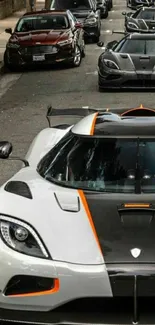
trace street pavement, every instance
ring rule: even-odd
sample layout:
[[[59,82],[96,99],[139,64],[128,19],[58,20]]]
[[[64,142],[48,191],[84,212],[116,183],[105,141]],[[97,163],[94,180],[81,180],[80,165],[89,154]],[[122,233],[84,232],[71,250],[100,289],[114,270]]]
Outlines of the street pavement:
[[[142,104],[148,107],[154,107],[154,92],[143,91],[135,92],[127,91],[107,92],[99,93],[97,83],[97,61],[102,49],[95,44],[88,44],[86,47],[86,56],[83,60],[79,68],[70,69],[66,68],[44,69],[36,71],[26,71],[23,73],[8,73],[1,77],[0,84],[0,140],[8,140],[12,142],[14,146],[14,155],[24,156],[31,142],[37,133],[42,129],[48,126],[45,116],[47,107],[50,103],[55,108],[67,108],[88,106],[96,108],[135,107]],[[101,40],[106,43],[112,40],[121,38],[122,35],[112,34],[112,30],[123,30],[124,18],[120,13],[126,9],[126,0],[114,0],[114,6],[107,19],[102,21],[102,31]],[[10,161],[0,161],[0,183],[4,182],[17,171],[20,165],[18,163]],[[62,118],[58,116],[57,123],[63,122]]]

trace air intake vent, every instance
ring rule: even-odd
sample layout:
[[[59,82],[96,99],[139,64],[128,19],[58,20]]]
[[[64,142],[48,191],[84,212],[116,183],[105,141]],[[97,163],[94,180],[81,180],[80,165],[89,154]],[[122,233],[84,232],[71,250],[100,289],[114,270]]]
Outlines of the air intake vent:
[[[131,116],[144,117],[149,116],[147,117],[151,116],[155,116],[155,110],[146,108],[134,108],[136,109],[132,109],[125,112],[120,115],[123,116]]]
[[[28,186],[25,182],[19,181],[11,181],[7,183],[4,189],[5,189],[5,191],[21,196],[26,197],[24,198],[32,199],[32,195],[30,190]]]

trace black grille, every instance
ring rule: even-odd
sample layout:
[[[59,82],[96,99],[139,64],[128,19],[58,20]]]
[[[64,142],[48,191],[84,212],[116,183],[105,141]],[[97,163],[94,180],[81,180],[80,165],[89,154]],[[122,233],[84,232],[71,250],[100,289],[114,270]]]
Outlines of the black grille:
[[[127,81],[123,83],[122,82],[122,87],[137,88],[155,88],[155,80],[151,80],[152,79],[148,80],[133,80]]]
[[[55,48],[55,46],[51,45],[40,45],[36,46],[32,46],[26,47],[22,47],[21,51],[23,55],[24,54],[32,55],[39,54],[52,54],[54,52]]]
[[[25,182],[19,181],[11,181],[7,183],[5,187],[5,191],[18,195],[25,197],[29,199],[32,199],[32,195],[29,187]]]

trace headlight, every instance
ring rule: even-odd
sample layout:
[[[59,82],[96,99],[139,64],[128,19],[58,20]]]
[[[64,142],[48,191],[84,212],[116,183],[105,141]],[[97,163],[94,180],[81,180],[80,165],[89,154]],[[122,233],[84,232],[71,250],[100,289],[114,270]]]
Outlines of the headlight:
[[[106,59],[104,59],[104,62],[107,67],[113,69],[118,69],[119,71],[119,68],[117,64],[113,61]]]
[[[138,29],[138,27],[135,23],[129,22],[128,23],[128,27],[131,28],[129,27],[134,28]]]
[[[36,257],[43,258],[47,258],[50,256],[49,255],[44,246],[42,242],[34,229],[29,225],[24,222],[18,220],[13,218],[1,215],[0,218],[0,234],[2,239],[4,243],[14,250],[24,254]]]
[[[7,48],[19,49],[20,47],[20,45],[15,43],[8,43],[7,46]]]
[[[73,39],[71,37],[70,39],[62,41],[57,42],[58,45],[63,46],[67,45],[72,44]]]
[[[97,20],[95,17],[94,18],[90,18],[86,19],[85,23],[91,25],[96,24]]]

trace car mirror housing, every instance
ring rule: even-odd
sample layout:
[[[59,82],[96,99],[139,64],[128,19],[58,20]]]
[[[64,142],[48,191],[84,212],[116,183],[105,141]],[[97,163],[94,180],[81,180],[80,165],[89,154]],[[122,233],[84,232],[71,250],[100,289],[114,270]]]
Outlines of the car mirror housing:
[[[0,141],[0,159],[8,159],[10,155],[12,152],[12,150],[13,148],[11,143],[7,141]]]
[[[98,48],[99,47],[103,47],[104,46],[104,42],[100,41],[97,43]]]
[[[6,31],[5,32],[12,35],[12,28],[8,28],[4,30]]]

